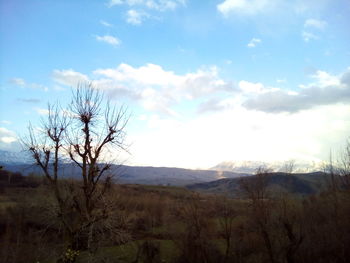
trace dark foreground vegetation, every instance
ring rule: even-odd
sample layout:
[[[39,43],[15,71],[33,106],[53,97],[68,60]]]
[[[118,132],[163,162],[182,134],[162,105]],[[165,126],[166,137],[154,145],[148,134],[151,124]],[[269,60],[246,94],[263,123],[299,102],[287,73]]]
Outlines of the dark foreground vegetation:
[[[132,185],[119,185],[111,184],[101,206],[96,209],[104,209],[108,219],[95,223],[93,229],[86,229],[78,234],[76,248],[67,247],[70,239],[66,235],[65,228],[59,216],[59,207],[47,179],[33,175],[25,177],[2,170],[0,176],[0,254],[1,262],[110,262],[186,262],[190,263],[217,262],[347,262],[350,257],[350,191],[336,178],[330,183],[328,189],[319,194],[304,196],[275,191],[272,198],[266,184],[270,174],[260,171],[253,177],[242,179],[240,183],[241,198],[231,199],[219,195],[199,194],[183,188],[156,186]],[[81,184],[75,180],[61,180],[59,184],[67,197]],[[80,224],[74,205],[75,200],[66,198],[66,207],[71,207],[69,224],[73,227]],[[89,240],[84,235],[91,235]]]

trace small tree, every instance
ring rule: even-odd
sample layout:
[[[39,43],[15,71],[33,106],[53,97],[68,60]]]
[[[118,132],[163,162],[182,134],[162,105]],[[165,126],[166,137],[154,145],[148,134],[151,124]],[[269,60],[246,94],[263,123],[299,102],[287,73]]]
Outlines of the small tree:
[[[339,167],[337,172],[339,176],[339,183],[341,187],[341,189],[348,191],[350,190],[350,139],[347,143],[345,148],[341,156],[339,163]]]
[[[111,179],[114,175],[111,171],[111,163],[104,161],[104,157],[113,146],[120,149],[125,150],[125,128],[128,121],[124,107],[119,108],[111,107],[109,102],[104,103],[104,95],[90,84],[80,84],[73,92],[73,97],[67,111],[57,105],[48,105],[48,114],[39,129],[35,129],[30,125],[29,130],[29,136],[22,141],[31,154],[36,164],[40,167],[47,179],[57,201],[57,215],[65,230],[68,242],[67,246],[72,249],[90,248],[94,237],[94,226],[102,221],[107,219],[112,211],[108,210],[110,202],[106,202],[106,194],[110,188]],[[78,168],[81,180],[74,182],[68,185],[58,178],[63,175],[60,164],[62,156],[69,158]]]
[[[230,260],[230,256],[232,244],[233,235],[234,227],[234,222],[236,218],[237,214],[231,202],[232,201],[225,196],[224,197],[218,198],[217,202],[215,204],[216,207],[218,212],[219,218],[220,235],[225,241],[226,245],[225,258],[224,262],[229,262]]]
[[[268,189],[267,189],[269,177],[271,175],[271,171],[265,168],[260,167],[254,176],[241,179],[240,183],[240,187],[244,194],[251,202],[251,217],[252,221],[261,237],[264,243],[270,262],[272,263],[276,262],[276,257],[273,245],[273,240],[270,229],[271,219],[271,202],[269,198]]]

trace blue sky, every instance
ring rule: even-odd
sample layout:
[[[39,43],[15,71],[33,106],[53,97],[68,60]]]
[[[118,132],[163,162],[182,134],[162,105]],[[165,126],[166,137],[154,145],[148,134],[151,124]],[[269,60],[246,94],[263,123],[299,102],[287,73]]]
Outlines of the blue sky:
[[[131,155],[126,156],[129,164],[199,168],[209,168],[222,161],[248,160],[279,161],[291,159],[318,162],[327,160],[330,151],[337,151],[344,145],[350,133],[350,16],[350,2],[346,0],[217,0],[107,0],[103,1],[61,0],[0,0],[0,149],[18,150],[18,137],[24,134],[29,121],[36,125],[45,114],[46,103],[59,100],[62,105],[68,103],[72,88],[82,81],[91,81],[115,103],[128,105],[132,116],[128,129]]]

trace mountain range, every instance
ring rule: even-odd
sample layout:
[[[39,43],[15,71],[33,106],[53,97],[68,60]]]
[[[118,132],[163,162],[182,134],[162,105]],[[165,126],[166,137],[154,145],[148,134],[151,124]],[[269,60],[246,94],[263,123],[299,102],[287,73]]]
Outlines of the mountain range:
[[[115,178],[116,182],[124,183],[137,184],[169,185],[182,186],[195,183],[208,182],[224,178],[233,178],[250,175],[243,173],[238,173],[227,171],[205,170],[195,170],[179,168],[161,167],[141,166],[111,165],[111,172],[116,175]],[[28,153],[24,152],[11,152],[0,150],[0,165],[12,172],[19,172],[24,175],[28,175],[32,173],[37,174],[42,174],[41,168],[34,164]],[[60,165],[60,173],[61,177],[79,178],[80,174],[80,170],[74,164],[64,160]]]
[[[239,183],[242,177],[252,176],[258,167],[271,167],[277,171],[283,170],[284,163],[278,163],[270,164],[259,162],[245,161],[247,162],[223,162],[212,168],[207,170],[195,170],[179,168],[161,167],[141,166],[111,165],[111,172],[116,175],[113,179],[118,183],[137,184],[160,185],[185,186],[192,190],[209,193],[225,193],[234,196],[238,194],[239,187]],[[317,192],[324,187],[326,180],[326,174],[321,172],[303,173],[295,173],[292,178],[283,172],[271,173],[269,179],[268,188],[285,192],[305,194],[311,194]],[[0,150],[0,164],[5,169],[12,172],[19,172],[24,175],[35,174],[43,174],[38,166],[33,164],[33,160],[27,152],[11,152]],[[60,165],[60,176],[67,178],[80,178],[80,170],[72,163],[64,159]]]
[[[33,159],[31,157],[28,152],[23,151],[19,152],[11,151],[0,150],[0,164],[3,165],[10,165],[25,164],[29,164],[33,163]]]
[[[255,161],[251,161],[247,160],[245,161],[224,161],[209,169],[221,171],[229,171],[239,173],[245,173],[254,174],[258,168],[263,167],[275,172],[291,172],[286,170],[288,170],[292,168],[293,172],[298,173],[306,173],[324,170],[324,164],[320,162],[310,161],[312,162],[294,162],[293,160],[285,162],[279,161],[271,162]]]

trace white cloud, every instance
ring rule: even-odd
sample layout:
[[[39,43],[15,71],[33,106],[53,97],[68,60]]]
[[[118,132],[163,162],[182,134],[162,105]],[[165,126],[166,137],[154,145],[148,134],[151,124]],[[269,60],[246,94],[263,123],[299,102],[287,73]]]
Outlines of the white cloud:
[[[25,88],[41,90],[47,92],[49,90],[48,87],[45,86],[41,84],[33,83],[27,83],[24,79],[20,78],[12,78],[11,80],[10,78],[10,83],[14,85],[21,86],[19,87]]]
[[[131,9],[127,11],[127,17],[126,19],[127,23],[135,25],[139,25],[142,24],[143,20],[148,18],[151,16],[147,13],[142,11],[138,11],[133,9]]]
[[[47,92],[49,90],[48,87],[44,86],[45,85],[34,83],[32,83],[27,86],[33,89],[36,89],[41,90]]]
[[[40,99],[34,98],[18,98],[17,101],[24,103],[28,103],[35,104],[40,103]]]
[[[35,111],[40,115],[48,115],[49,114],[49,110],[47,109],[39,108],[35,108]]]
[[[0,131],[1,135],[12,135],[13,133],[13,132],[3,127],[0,127]]]
[[[338,75],[333,75],[327,72],[319,70],[309,77],[314,81],[305,85],[299,85],[299,87],[293,90],[283,89],[276,87],[267,87],[262,83],[254,83],[243,80],[238,83],[238,87],[240,92],[232,93],[230,97],[213,97],[200,104],[199,109],[199,113],[214,111],[227,110],[233,108],[238,105],[241,105],[249,110],[255,110],[274,114],[283,113],[294,113],[319,107],[323,105],[331,105],[346,104],[350,102],[350,68]]]
[[[165,71],[161,66],[149,63],[144,66],[137,68],[131,66],[127,64],[122,63],[115,69],[107,68],[109,69],[98,69],[93,72],[97,75],[102,75],[117,81],[131,81],[136,82],[143,85],[161,85],[165,86],[175,82],[180,79],[171,71]]]
[[[101,24],[106,27],[113,27],[113,25],[103,20],[100,20],[100,24]]]
[[[261,39],[256,38],[252,38],[254,39],[251,39],[249,43],[248,42],[247,47],[252,48],[256,47],[257,44],[262,42]]]
[[[106,76],[119,82],[127,82],[130,84],[134,83],[143,86],[159,86],[159,87],[172,89],[172,92],[176,91],[180,91],[187,94],[190,97],[195,97],[210,93],[218,90],[227,89],[230,84],[224,81],[218,77],[218,70],[216,67],[212,67],[206,70],[200,69],[195,72],[182,75],[178,75],[171,71],[164,70],[161,66],[149,63],[138,68],[133,67],[127,64],[121,64],[115,69],[99,69],[94,71],[94,74]]]
[[[147,88],[140,92],[140,100],[141,104],[145,110],[150,111],[157,112],[174,117],[178,116],[177,112],[173,110],[172,109],[171,107],[175,102],[174,98],[170,96],[163,94],[163,92],[159,92],[158,90],[150,88]]]
[[[9,144],[16,141],[18,140],[14,137],[1,137],[0,140],[5,143]]]
[[[304,27],[307,28],[312,28],[320,30],[326,29],[324,28],[329,24],[326,21],[314,19],[307,19],[304,24]]]
[[[233,13],[245,15],[255,15],[259,13],[263,13],[269,10],[274,7],[277,1],[275,0],[225,0],[225,1],[217,5],[217,10],[221,13],[226,17]]]
[[[13,142],[17,141],[17,140],[16,136],[14,132],[2,127],[0,127],[0,142],[7,144],[11,144]]]
[[[267,16],[269,17],[264,20],[273,20],[277,19],[281,22],[286,16],[293,15],[300,16],[304,17],[312,14],[313,16],[317,15],[318,16],[322,14],[328,5],[329,6],[333,2],[329,0],[223,0],[217,5],[217,9],[225,18],[241,16],[242,17]]]
[[[110,35],[98,36],[99,35],[95,36],[96,40],[98,41],[107,43],[111,45],[116,46],[121,44],[121,41],[117,38]]]
[[[326,21],[314,19],[307,19],[304,24],[304,29],[302,32],[302,36],[305,42],[308,42],[312,40],[316,40],[319,39],[319,38],[317,34],[321,33],[318,31],[321,31],[325,29],[327,25],[328,25]]]
[[[350,129],[350,122],[343,121],[350,118],[350,109],[348,105],[338,105],[336,106],[327,106],[300,112],[291,115],[283,114],[272,114],[248,110],[241,107],[237,107],[205,115],[201,115],[197,118],[186,121],[177,121],[173,119],[152,117],[146,121],[152,126],[146,131],[131,133],[133,144],[131,149],[133,153],[133,161],[138,164],[195,168],[206,168],[214,166],[224,160],[282,161],[290,159],[309,161],[327,160],[330,147],[344,143]],[[149,149],[152,149],[152,154],[149,154]]]
[[[257,94],[262,93],[265,91],[265,88],[263,84],[261,83],[253,83],[246,81],[243,80],[239,82],[239,86],[240,90],[244,93],[253,93]]]
[[[350,101],[350,82],[346,80],[349,73],[350,75],[350,69],[346,69],[348,70],[339,75],[332,75],[324,71],[316,71],[315,75],[310,76],[316,81],[307,85],[300,85],[298,90],[295,90],[267,89],[263,92],[256,92],[254,96],[248,97],[242,105],[248,109],[273,113],[288,112],[293,113],[308,109],[314,108],[323,105],[348,104]]]
[[[12,122],[7,120],[2,120],[1,123],[8,125],[12,124]]]
[[[123,94],[132,98],[140,101],[142,106],[146,109],[174,115],[176,115],[171,107],[185,100],[192,100],[203,97],[222,92],[229,92],[233,90],[233,84],[222,80],[218,75],[218,70],[215,66],[208,69],[200,69],[195,72],[189,73],[182,75],[178,75],[171,71],[164,70],[161,66],[153,64],[147,64],[138,68],[125,64],[120,64],[116,69],[99,69],[94,71],[94,74],[103,78],[94,82],[103,88],[107,89],[110,94],[116,93],[120,95]]]
[[[26,85],[26,83],[24,79],[20,78],[12,78],[11,80],[10,78],[10,83],[18,86],[22,86],[22,87]]]
[[[195,101],[199,107],[197,111],[201,113],[211,111],[225,110],[235,104],[242,105],[248,109],[273,113],[286,112],[296,112],[322,105],[327,105],[350,102],[350,69],[339,75],[333,75],[323,71],[317,71],[310,77],[315,81],[306,85],[300,85],[298,89],[290,90],[281,89],[276,87],[267,87],[262,83],[254,83],[244,80],[239,81],[237,87],[231,82],[223,80],[219,76],[217,67],[211,67],[180,75],[164,69],[159,65],[149,63],[143,66],[136,67],[123,63],[116,68],[97,69],[93,72],[95,76],[94,85],[106,91],[111,98],[125,97],[140,104],[145,110],[175,116],[179,114],[173,109],[186,101]],[[62,83],[77,83],[79,79],[88,80],[87,76],[72,70],[60,71],[55,70],[55,78]],[[232,97],[236,96],[237,100],[232,101]],[[280,79],[279,83],[285,81]]]
[[[234,107],[236,103],[236,101],[231,98],[227,98],[223,99],[221,98],[217,98],[213,97],[215,98],[210,98],[205,101],[202,103],[200,103],[197,109],[197,113],[201,114],[211,112],[217,112],[224,111],[230,109]]]
[[[57,91],[64,91],[65,89],[65,88],[60,86],[60,85],[55,84],[53,87],[54,90]]]
[[[324,10],[328,5],[333,4],[333,1],[331,0],[292,0],[293,6],[294,11],[299,14],[308,14],[310,13],[314,15],[316,13],[318,13]]]
[[[108,7],[111,7],[115,5],[119,5],[123,4],[124,1],[122,0],[110,0],[107,4]]]
[[[276,79],[276,82],[280,84],[282,83],[286,83],[288,81],[285,79]]]
[[[140,7],[158,11],[162,11],[173,10],[177,8],[179,6],[184,6],[186,2],[185,0],[111,0],[107,5],[110,7],[117,5],[125,5],[133,7]]]
[[[212,67],[208,70],[199,70],[194,73],[188,73],[182,77],[183,81],[181,85],[181,90],[188,93],[187,97],[193,99],[201,97],[207,95],[212,95],[219,92],[223,91],[227,92],[231,92],[234,90],[233,83],[225,81],[219,77],[218,72],[218,67]]]
[[[96,86],[104,90],[108,95],[125,96],[144,109],[140,120],[143,128],[130,131],[129,140],[133,142],[130,150],[133,154],[132,163],[138,164],[195,168],[204,168],[211,167],[224,160],[249,160],[270,161],[294,159],[299,160],[326,160],[330,147],[343,142],[350,132],[350,107],[350,68],[337,76],[324,71],[316,71],[311,77],[310,83],[293,90],[286,90],[266,86],[262,83],[244,80],[238,81],[237,88],[231,83],[220,78],[218,68],[214,67],[199,69],[182,75],[155,64],[147,64],[137,67],[126,64],[121,64],[114,68],[106,68],[98,69],[93,72]],[[187,107],[192,99],[193,111],[186,115],[181,112],[183,106]],[[187,116],[195,113],[200,113],[194,118]],[[70,70],[76,75],[83,74]],[[152,148],[152,154],[148,153]]]
[[[71,69],[67,69],[69,70],[54,70],[52,75],[53,75],[54,82],[55,81],[63,85],[64,85],[72,87],[76,87],[79,83],[84,83],[89,82],[89,78],[85,75],[81,73],[75,71]]]
[[[345,73],[340,75],[341,76],[333,75],[332,75],[324,71],[318,70],[312,75],[310,76],[318,82],[314,83],[308,86],[319,86],[323,88],[329,86],[338,86],[341,84],[341,80],[342,76],[347,74],[347,72],[350,72],[349,68]]]
[[[304,31],[302,33],[303,40],[306,42],[308,42],[312,40],[316,40],[320,38],[316,35],[310,32]]]
[[[186,0],[110,0],[107,6],[110,7],[118,5],[122,5],[127,6],[130,8],[126,13],[126,22],[133,25],[139,25],[143,23],[146,19],[153,18],[157,18],[157,16],[154,16],[153,13],[158,12],[163,12],[171,10],[174,10],[180,6],[186,6]]]

